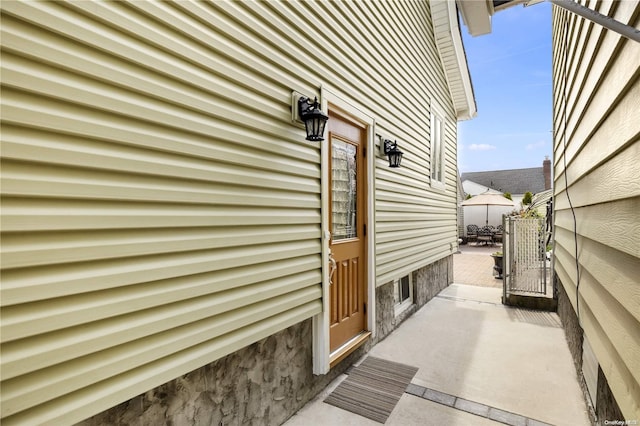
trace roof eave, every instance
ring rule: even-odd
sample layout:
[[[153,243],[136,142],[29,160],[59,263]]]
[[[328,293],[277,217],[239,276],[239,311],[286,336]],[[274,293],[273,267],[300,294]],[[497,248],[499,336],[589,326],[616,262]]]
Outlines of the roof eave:
[[[493,2],[485,0],[476,0],[472,1],[456,0],[464,23],[467,28],[469,35],[477,36],[491,33],[491,17],[494,11],[493,8]]]
[[[431,4],[431,10],[437,47],[444,68],[447,81],[458,120],[466,120],[475,117],[477,112],[475,98],[458,23],[457,11],[455,2],[443,0],[433,0]]]
[[[464,23],[467,28],[469,34],[473,36],[478,36],[491,33],[492,17],[495,13],[517,5],[532,5],[540,2],[543,0],[456,0]]]

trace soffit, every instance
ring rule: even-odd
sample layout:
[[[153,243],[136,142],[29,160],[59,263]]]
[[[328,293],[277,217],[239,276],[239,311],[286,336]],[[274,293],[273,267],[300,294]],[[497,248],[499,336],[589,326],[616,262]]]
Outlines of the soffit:
[[[476,105],[470,76],[467,64],[466,57],[458,23],[456,3],[444,0],[433,0],[431,4],[431,11],[435,37],[438,50],[444,69],[449,88],[458,120],[472,119],[476,114]]]

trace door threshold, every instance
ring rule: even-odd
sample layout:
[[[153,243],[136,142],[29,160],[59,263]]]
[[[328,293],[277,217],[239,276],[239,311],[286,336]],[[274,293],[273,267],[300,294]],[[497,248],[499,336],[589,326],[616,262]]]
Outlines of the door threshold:
[[[357,335],[330,354],[330,368],[332,368],[357,349],[361,346],[368,340],[371,335],[371,331],[364,331]]]

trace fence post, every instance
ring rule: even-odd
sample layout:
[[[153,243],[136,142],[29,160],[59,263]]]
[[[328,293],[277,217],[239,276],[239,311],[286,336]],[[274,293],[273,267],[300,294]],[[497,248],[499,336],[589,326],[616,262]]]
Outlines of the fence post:
[[[507,303],[507,286],[510,274],[509,259],[507,251],[508,245],[509,235],[508,224],[507,226],[508,219],[506,215],[502,215],[503,235],[503,290],[502,303],[506,305]]]

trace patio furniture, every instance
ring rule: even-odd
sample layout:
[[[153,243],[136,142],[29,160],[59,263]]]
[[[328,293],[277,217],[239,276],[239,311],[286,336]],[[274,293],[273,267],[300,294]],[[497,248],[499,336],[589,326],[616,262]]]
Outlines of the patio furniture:
[[[494,245],[494,239],[493,235],[494,235],[493,231],[487,226],[486,227],[480,228],[477,233],[477,241],[478,243],[482,243],[484,245]]]
[[[477,241],[477,238],[478,226],[472,224],[467,226],[467,240],[468,242]]]

